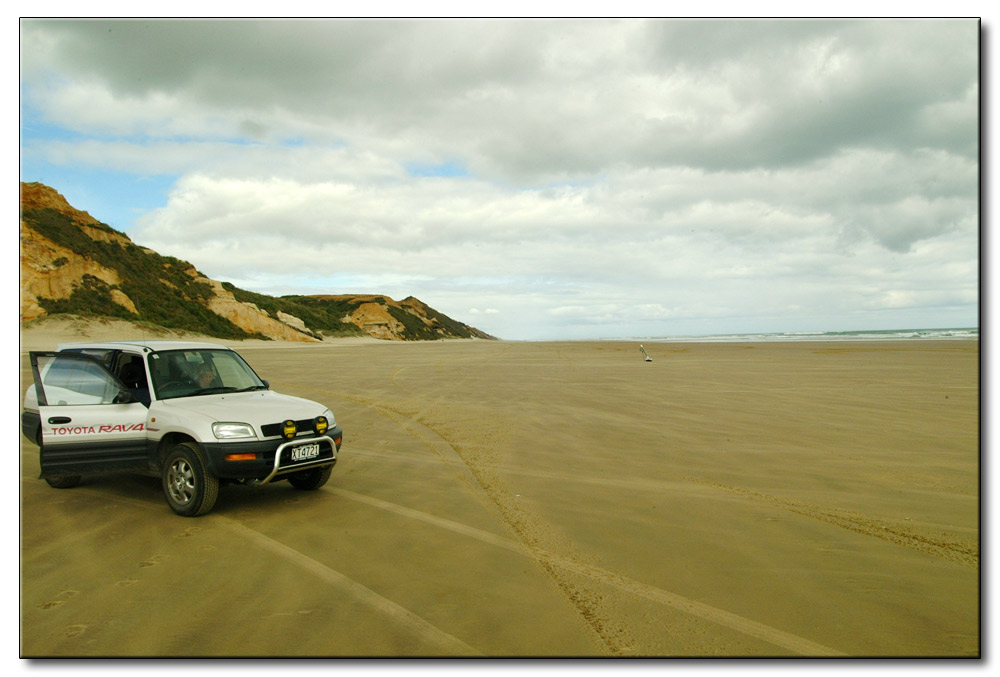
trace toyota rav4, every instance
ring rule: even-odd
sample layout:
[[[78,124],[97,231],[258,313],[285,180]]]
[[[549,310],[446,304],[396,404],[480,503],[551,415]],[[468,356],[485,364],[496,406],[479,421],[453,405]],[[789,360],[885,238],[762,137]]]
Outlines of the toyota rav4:
[[[21,432],[39,446],[41,477],[58,489],[77,485],[84,475],[135,470],[160,476],[169,507],[182,516],[199,516],[213,509],[221,483],[239,483],[257,486],[284,479],[298,489],[315,490],[327,483],[343,439],[332,412],[320,403],[273,392],[238,353],[219,344],[167,341],[61,344],[55,352],[29,352],[34,385],[26,390]]]

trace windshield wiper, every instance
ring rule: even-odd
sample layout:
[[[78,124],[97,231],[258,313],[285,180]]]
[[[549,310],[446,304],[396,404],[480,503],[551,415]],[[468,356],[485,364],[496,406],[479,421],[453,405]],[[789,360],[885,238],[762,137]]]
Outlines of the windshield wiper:
[[[262,385],[249,386],[249,387],[237,390],[236,392],[248,392],[258,390],[266,390],[268,386]]]
[[[194,396],[226,392],[235,392],[237,389],[231,386],[214,386],[212,387],[202,388],[191,393],[187,396]]]

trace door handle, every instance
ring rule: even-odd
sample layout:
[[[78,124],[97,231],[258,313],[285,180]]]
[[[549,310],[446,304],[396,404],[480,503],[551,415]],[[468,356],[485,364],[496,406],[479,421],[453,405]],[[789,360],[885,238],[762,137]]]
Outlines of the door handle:
[[[48,419],[48,423],[53,424],[65,424],[71,422],[71,418],[64,416],[53,416]]]

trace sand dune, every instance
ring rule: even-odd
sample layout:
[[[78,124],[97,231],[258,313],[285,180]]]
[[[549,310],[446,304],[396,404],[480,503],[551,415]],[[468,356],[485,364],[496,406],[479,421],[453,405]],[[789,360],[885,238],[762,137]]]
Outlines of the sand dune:
[[[54,490],[38,479],[37,448],[21,438],[21,653],[28,656],[973,656],[980,652],[978,344],[970,342],[734,344],[645,344],[654,361],[647,364],[635,344],[455,341],[413,344],[349,340],[313,345],[246,343],[237,348],[275,389],[327,403],[345,432],[344,449],[329,485],[310,495],[281,484],[261,488],[223,487],[215,511],[199,519],[178,518],[168,509],[155,479],[124,475],[91,478],[73,490]],[[21,348],[53,348],[58,339],[76,340],[63,328],[22,333]]]

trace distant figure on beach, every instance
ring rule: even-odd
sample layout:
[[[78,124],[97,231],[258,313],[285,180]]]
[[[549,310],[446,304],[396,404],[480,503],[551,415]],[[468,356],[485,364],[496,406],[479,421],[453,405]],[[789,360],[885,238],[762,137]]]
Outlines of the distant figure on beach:
[[[652,358],[649,356],[644,347],[641,343],[640,345],[640,349],[644,356],[646,362],[651,362]]]

